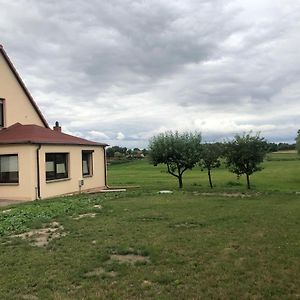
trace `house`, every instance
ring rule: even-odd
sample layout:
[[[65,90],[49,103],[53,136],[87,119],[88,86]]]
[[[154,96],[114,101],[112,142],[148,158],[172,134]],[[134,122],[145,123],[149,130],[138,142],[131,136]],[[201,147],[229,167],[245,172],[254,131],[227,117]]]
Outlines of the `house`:
[[[31,200],[42,199],[91,189],[106,188],[106,167],[105,148],[107,144],[94,142],[63,133],[58,123],[51,129],[14,67],[2,46],[0,44],[0,199],[12,200]]]

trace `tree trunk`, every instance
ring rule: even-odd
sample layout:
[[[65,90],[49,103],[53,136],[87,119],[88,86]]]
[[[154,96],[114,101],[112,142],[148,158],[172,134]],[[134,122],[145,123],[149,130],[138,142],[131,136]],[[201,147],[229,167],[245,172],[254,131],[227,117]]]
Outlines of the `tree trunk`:
[[[183,186],[182,175],[179,175],[178,177],[179,187],[181,190]]]
[[[208,174],[209,182],[211,189],[213,188],[211,176],[211,172],[209,168],[208,170]]]
[[[246,174],[247,180],[247,188],[250,189],[250,181],[249,176],[250,175]]]

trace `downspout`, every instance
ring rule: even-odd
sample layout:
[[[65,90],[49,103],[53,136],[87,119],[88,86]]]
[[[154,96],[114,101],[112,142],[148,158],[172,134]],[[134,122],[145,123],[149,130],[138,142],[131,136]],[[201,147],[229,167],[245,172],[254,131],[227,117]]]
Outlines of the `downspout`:
[[[42,145],[40,144],[38,144],[38,147],[36,151],[36,155],[37,169],[37,195],[36,200],[40,200],[41,198],[40,180],[40,165],[39,152],[41,148]]]
[[[105,187],[108,188],[109,188],[107,184],[107,163],[106,152],[106,148],[105,148],[106,146],[103,147],[104,151],[104,157],[105,171]]]

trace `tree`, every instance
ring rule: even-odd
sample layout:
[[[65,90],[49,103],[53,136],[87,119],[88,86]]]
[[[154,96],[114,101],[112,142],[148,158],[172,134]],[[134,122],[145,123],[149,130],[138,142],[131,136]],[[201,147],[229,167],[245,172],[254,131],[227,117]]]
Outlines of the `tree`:
[[[296,148],[299,155],[300,153],[300,128],[297,133],[296,142]]]
[[[118,160],[119,160],[123,158],[124,158],[125,155],[122,153],[117,151],[117,152],[114,153],[114,158]]]
[[[222,147],[220,143],[208,144],[208,143],[203,145],[202,153],[201,157],[200,164],[203,169],[207,169],[208,176],[210,187],[213,188],[212,180],[211,175],[211,171],[213,168],[217,168],[221,166],[220,159],[219,159],[222,153]]]
[[[148,150],[144,148],[142,151],[143,155],[146,156],[148,155]]]
[[[193,168],[200,159],[201,145],[201,134],[196,132],[197,133],[193,133],[187,132],[183,133],[168,131],[169,132],[162,133],[156,136],[152,137],[149,143],[149,154],[150,160],[155,167],[159,164],[167,164],[167,172],[178,179],[179,188],[183,188],[183,182],[182,178],[185,171]]]
[[[262,169],[259,163],[262,163],[267,152],[267,145],[266,141],[257,134],[253,136],[250,131],[250,133],[241,135],[236,135],[233,141],[226,143],[225,150],[226,163],[230,171],[238,175],[238,177],[245,174],[247,179],[247,186],[250,190],[250,177],[253,173]]]
[[[284,151],[295,150],[296,148],[296,144],[294,143],[295,144],[283,143],[279,143],[278,146],[278,151]]]
[[[112,146],[114,147],[110,147],[106,149],[106,154],[108,158],[112,158],[115,157],[115,153],[117,152],[122,154],[125,155],[126,155],[127,151],[127,148],[126,147]],[[118,153],[117,156],[119,155]]]
[[[113,150],[110,146],[110,148],[106,148],[106,152],[107,158],[111,158],[114,157],[114,148]]]
[[[268,150],[269,154],[271,152],[277,152],[278,150],[278,145],[275,143],[269,143],[267,144],[268,146]]]

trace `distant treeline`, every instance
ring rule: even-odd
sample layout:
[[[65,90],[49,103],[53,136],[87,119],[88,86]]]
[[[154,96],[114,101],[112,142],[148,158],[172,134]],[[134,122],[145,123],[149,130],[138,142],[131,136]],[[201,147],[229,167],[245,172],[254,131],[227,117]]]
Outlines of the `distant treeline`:
[[[111,160],[135,159],[139,159],[143,158],[148,155],[149,151],[146,149],[144,149],[135,148],[131,149],[126,147],[114,146],[106,149],[106,154],[108,159]],[[268,148],[268,152],[286,151],[291,150],[296,150],[296,143],[291,144],[287,143],[267,143]],[[216,144],[221,144],[223,143],[218,142]]]
[[[147,149],[143,149],[135,148],[131,149],[124,147],[117,146],[113,146],[106,149],[106,154],[108,159],[111,160],[138,159],[144,158],[148,153],[148,151]]]
[[[279,144],[273,143],[268,143],[269,151],[270,152],[285,151],[292,150],[296,150],[296,143],[291,144],[285,143],[277,143]]]

